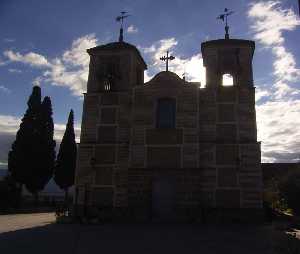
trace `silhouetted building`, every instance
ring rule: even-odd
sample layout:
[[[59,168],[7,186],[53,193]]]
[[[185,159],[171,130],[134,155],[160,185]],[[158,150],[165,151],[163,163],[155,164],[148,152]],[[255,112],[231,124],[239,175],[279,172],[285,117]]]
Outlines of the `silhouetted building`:
[[[122,41],[95,47],[87,50],[90,56],[89,76],[84,101],[80,143],[79,148],[76,175],[77,198],[75,198],[79,213],[96,214],[106,209],[112,209],[113,215],[124,214],[142,218],[179,219],[192,217],[197,218],[205,208],[211,214],[221,213],[249,217],[260,216],[262,211],[262,181],[260,144],[257,140],[255,105],[255,88],[253,84],[252,62],[255,46],[253,41],[233,39],[220,39],[202,43],[201,49],[206,71],[206,87],[201,89],[194,83],[185,81],[172,72],[162,71],[148,82],[144,84],[144,71],[148,67],[136,47]],[[222,78],[230,76],[233,83],[230,87],[222,85]]]

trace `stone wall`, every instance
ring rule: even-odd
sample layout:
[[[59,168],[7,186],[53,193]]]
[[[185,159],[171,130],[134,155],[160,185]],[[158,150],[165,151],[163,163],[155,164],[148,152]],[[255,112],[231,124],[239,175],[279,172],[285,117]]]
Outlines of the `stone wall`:
[[[139,175],[145,174],[149,176],[149,168],[153,171],[177,170],[181,168],[181,174],[186,174],[190,168],[201,177],[201,182],[195,175],[195,180],[203,193],[207,193],[211,198],[209,204],[214,207],[231,207],[258,208],[262,207],[261,193],[260,145],[256,141],[256,128],[254,94],[254,89],[247,87],[221,87],[217,89],[200,89],[188,84],[172,83],[172,91],[167,93],[166,76],[162,83],[158,79],[146,86],[136,88],[134,92],[134,99],[133,118],[139,120],[132,129],[131,157],[130,168],[139,168]],[[165,97],[175,98],[176,102],[176,129],[155,129],[155,106],[158,99]],[[145,176],[129,178],[128,186],[143,185],[134,182],[134,180],[141,181]],[[189,187],[188,179],[183,176],[184,180]]]
[[[105,91],[89,90],[84,99],[81,138],[77,157],[76,184],[78,195],[76,201],[81,206],[85,204],[95,208],[107,207],[151,210],[153,198],[153,181],[162,174],[168,174],[174,181],[176,197],[175,206],[179,213],[185,209],[215,208],[222,209],[262,209],[262,178],[260,162],[260,145],[257,141],[254,89],[251,78],[252,73],[251,62],[253,50],[248,42],[235,42],[243,48],[238,52],[230,47],[224,51],[212,49],[210,44],[204,50],[205,62],[207,69],[208,84],[206,88],[199,88],[196,83],[189,83],[179,78],[174,72],[161,72],[146,84],[139,84],[140,77],[131,70],[126,77],[130,79],[126,89],[118,91]],[[157,128],[157,109],[158,101],[164,98],[173,99],[176,103],[174,128]],[[223,71],[229,71],[232,66],[235,84],[229,87],[220,86],[220,76]],[[136,68],[136,62],[130,59],[130,68]],[[88,82],[97,82],[91,77]]]
[[[102,200],[112,199],[111,204],[116,207],[125,207],[139,200],[145,201],[151,197],[151,182],[154,172],[167,169],[175,174],[181,194],[178,193],[178,204],[190,202],[215,207],[232,207],[255,208],[261,207],[261,189],[260,146],[256,141],[256,131],[254,101],[240,98],[244,93],[251,97],[255,90],[241,91],[236,87],[227,87],[219,90],[209,89],[200,89],[188,84],[175,87],[171,93],[167,93],[168,89],[161,89],[162,85],[158,83],[151,86],[140,86],[135,89],[133,94],[127,93],[106,93],[96,96],[88,96],[85,103],[85,107],[92,112],[85,120],[83,126],[82,143],[79,148],[76,184],[82,186],[87,183],[91,193],[103,190],[104,195],[108,196]],[[158,99],[168,96],[176,99],[176,129],[159,129],[155,128],[156,114],[156,103]],[[100,201],[91,194],[91,202],[95,202],[99,205]],[[136,193],[144,198],[135,197],[136,188],[143,188]],[[91,166],[91,157],[95,157],[95,165]],[[83,199],[79,197],[78,202],[83,203]],[[248,130],[239,126],[248,126]],[[102,205],[108,205],[106,200]],[[190,193],[190,188],[195,190]]]
[[[131,131],[131,98],[132,96],[130,92],[108,92],[106,93],[99,93],[85,96],[84,110],[93,112],[93,114],[85,113],[83,119],[83,131],[81,137],[81,143],[78,150],[78,154],[76,176],[76,185],[80,188],[79,192],[89,192],[88,202],[97,206],[113,206],[118,207],[127,206],[127,174],[130,151],[129,147]],[[83,205],[85,195],[80,193],[77,202]],[[87,139],[87,133],[91,133]],[[92,100],[92,103],[86,103]]]

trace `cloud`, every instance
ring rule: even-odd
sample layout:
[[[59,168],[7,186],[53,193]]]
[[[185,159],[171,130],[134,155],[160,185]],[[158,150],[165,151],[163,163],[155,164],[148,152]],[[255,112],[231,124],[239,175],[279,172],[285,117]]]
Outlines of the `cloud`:
[[[0,131],[3,135],[3,133],[10,134],[15,134],[17,130],[18,129],[21,122],[20,118],[8,115],[0,115]]]
[[[20,122],[21,122],[20,118],[8,115],[0,115],[0,160],[3,164],[0,168],[6,168],[4,164],[7,163],[7,155],[13,141],[14,141],[16,132],[19,127]]]
[[[8,164],[9,163],[0,161],[0,170],[5,169],[7,169],[8,165]]]
[[[271,95],[270,91],[269,91],[265,89],[257,88],[255,92],[255,98],[256,102],[258,102],[262,99],[264,98],[268,98],[270,95],[271,97]]]
[[[6,94],[10,94],[11,92],[12,91],[4,86],[0,85],[0,92],[2,92]]]
[[[22,54],[18,52],[13,52],[12,50],[8,50],[4,52],[4,56],[6,56],[10,61],[15,62],[21,62],[36,67],[49,67],[50,65],[50,64],[47,59],[43,56],[39,54],[32,52],[22,55]]]
[[[7,43],[15,42],[15,39],[13,38],[4,38],[3,41]]]
[[[54,85],[67,87],[71,90],[74,95],[81,97],[83,92],[86,90],[86,85],[88,77],[89,65],[89,55],[87,54],[86,49],[94,47],[98,44],[97,40],[94,34],[90,34],[79,38],[75,40],[72,44],[71,48],[65,51],[61,57],[53,60],[50,69],[43,74],[47,81]]]
[[[8,115],[0,115],[0,161],[3,165],[2,166],[6,168],[5,166],[7,163],[7,156],[13,142],[14,142],[17,131],[21,122],[21,118],[19,117],[12,116]],[[58,149],[65,130],[65,124],[58,123],[54,123],[54,139],[56,140],[57,144],[56,149]],[[76,138],[76,142],[79,142],[80,134],[80,125],[76,124],[74,127]]]
[[[21,53],[10,50],[4,52],[4,55],[12,62],[20,62],[26,64],[28,64],[33,67],[41,68],[44,70],[42,75],[34,79],[33,84],[39,85],[43,82],[47,82],[53,85],[66,87],[70,89],[74,95],[81,97],[85,90],[88,77],[89,57],[86,51],[86,49],[94,47],[98,44],[94,34],[90,34],[79,38],[74,41],[73,42],[70,49],[66,50],[61,56],[53,59],[48,59],[44,56],[34,52],[30,52],[22,55]]]
[[[168,50],[172,53],[171,49],[173,49],[178,43],[175,38],[169,38],[165,39],[162,39],[158,41],[153,43],[150,47],[143,47],[139,46],[140,49],[146,54],[150,54],[151,58],[151,63],[149,63],[153,66],[158,66],[163,65],[162,61],[160,61],[160,58],[161,56],[166,54],[167,50]]]
[[[0,164],[0,169],[3,168],[8,168],[6,167],[7,163],[8,153],[15,138],[15,136],[14,134],[6,133],[1,133],[1,130],[0,133],[0,160],[2,164],[1,166]]]
[[[148,47],[143,47],[139,46],[140,50],[150,59],[149,67],[149,71],[145,72],[145,82],[149,81],[153,76],[155,72],[156,73],[165,69],[165,63],[160,60],[160,56],[166,55],[166,52],[169,51],[170,55],[174,53],[175,59],[169,62],[169,69],[177,74],[181,78],[185,72],[186,80],[193,82],[201,82],[201,87],[205,86],[206,81],[205,76],[205,69],[203,65],[203,61],[202,57],[200,53],[192,56],[188,58],[181,57],[179,54],[175,54],[174,48],[179,42],[174,38],[166,38],[153,43],[153,44]]]
[[[300,81],[300,71],[296,66],[296,61],[294,55],[286,49],[284,44],[285,40],[283,33],[285,31],[294,31],[300,24],[300,20],[297,14],[296,15],[292,9],[285,9],[281,7],[281,1],[263,1],[250,4],[248,15],[252,23],[251,28],[254,33],[254,38],[264,46],[270,48],[275,58],[275,60],[273,64],[275,81],[274,87],[275,91],[275,97],[278,99],[292,95],[299,94],[298,89],[292,87],[290,82]]]
[[[55,140],[56,140],[60,143],[63,137],[65,130],[66,125],[64,124],[55,124],[54,127],[55,130],[54,135]],[[79,142],[80,140],[80,131],[81,129],[79,124],[75,124],[77,125],[74,125],[74,129],[76,138],[76,142]]]
[[[64,62],[73,66],[81,66],[85,67],[89,65],[89,56],[86,52],[87,49],[90,48],[97,46],[97,39],[95,38],[95,34],[91,34],[79,38],[74,41],[73,42],[71,48],[63,53],[62,59]]]
[[[258,140],[262,141],[262,160],[266,162],[278,161],[285,162],[289,161],[292,153],[295,161],[300,159],[300,119],[299,117],[300,113],[300,100],[295,100],[293,101],[269,101],[256,107],[257,114],[258,136]]]
[[[0,58],[0,66],[4,66],[6,65],[11,61],[6,61]]]
[[[3,134],[8,134],[15,135],[17,131],[19,128],[21,122],[21,118],[13,116],[7,115],[0,115],[0,133]],[[60,142],[62,138],[65,130],[65,124],[55,123],[54,126],[54,138]],[[75,133],[76,135],[76,139],[79,140],[80,134],[80,124],[79,126],[78,124],[74,126]]]
[[[35,86],[40,86],[43,79],[41,78],[43,77],[37,77],[32,81],[32,85]]]
[[[138,33],[138,28],[133,25],[131,25],[127,28],[127,32],[130,33]]]
[[[11,73],[22,73],[22,70],[11,68],[7,70]]]
[[[300,131],[298,127],[300,123],[299,117],[300,113],[300,101],[296,95],[300,93],[292,84],[300,81],[300,71],[297,67],[296,61],[294,55],[286,48],[285,43],[286,39],[284,35],[284,31],[293,31],[300,25],[300,21],[297,15],[292,9],[282,8],[282,1],[261,1],[250,4],[250,8],[248,14],[251,24],[251,28],[254,34],[254,38],[267,50],[271,51],[274,57],[273,68],[274,84],[268,86],[258,87],[256,94],[256,100],[257,104],[256,109],[257,113],[258,139],[262,141],[262,161],[267,162],[295,162],[300,160],[299,152],[300,148]]]

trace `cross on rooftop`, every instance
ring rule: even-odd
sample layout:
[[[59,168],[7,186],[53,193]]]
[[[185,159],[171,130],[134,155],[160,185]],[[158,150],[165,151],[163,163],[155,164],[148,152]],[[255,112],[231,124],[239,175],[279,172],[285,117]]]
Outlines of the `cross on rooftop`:
[[[166,70],[168,73],[168,65],[169,59],[170,61],[175,59],[175,57],[171,55],[169,57],[169,51],[167,51],[167,56],[160,57],[160,60],[165,61],[166,61]]]
[[[121,23],[120,29],[119,42],[123,42],[123,23],[124,19],[130,16],[131,15],[126,15],[127,12],[123,11],[122,11],[120,16],[118,16],[116,17],[116,21]]]
[[[225,8],[224,11],[224,13],[218,16],[217,19],[221,19],[224,23],[225,20],[225,39],[229,39],[229,28],[227,20],[228,16],[232,15],[235,12],[233,11],[229,11],[229,9]]]

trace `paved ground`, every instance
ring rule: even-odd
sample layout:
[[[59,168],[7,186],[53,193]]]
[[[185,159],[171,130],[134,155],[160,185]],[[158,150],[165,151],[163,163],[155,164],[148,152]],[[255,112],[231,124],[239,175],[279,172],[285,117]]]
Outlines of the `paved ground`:
[[[39,226],[43,226],[54,222],[55,218],[54,214],[52,213],[38,213],[34,214],[27,214],[5,215],[0,215],[0,233],[19,230],[22,229],[31,228]]]
[[[241,226],[225,225],[217,226],[170,224],[129,224],[86,226],[88,225],[62,225],[52,224],[54,218],[54,214],[32,214],[30,215],[10,215],[0,216],[0,253],[7,253],[11,254],[18,253],[42,254],[75,253],[128,253],[132,254],[137,253],[142,254],[153,253],[157,254],[161,253],[182,254],[203,253],[207,254],[218,253],[269,254],[270,250],[269,227]]]

